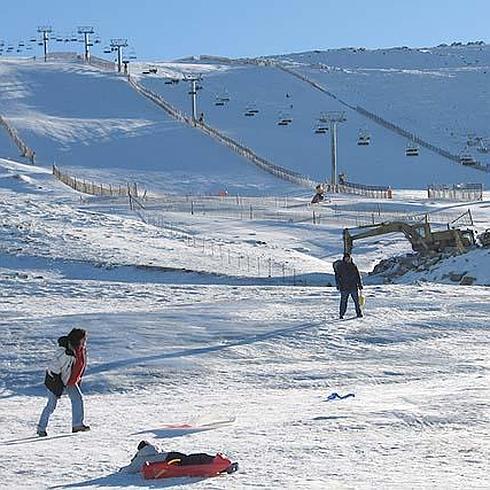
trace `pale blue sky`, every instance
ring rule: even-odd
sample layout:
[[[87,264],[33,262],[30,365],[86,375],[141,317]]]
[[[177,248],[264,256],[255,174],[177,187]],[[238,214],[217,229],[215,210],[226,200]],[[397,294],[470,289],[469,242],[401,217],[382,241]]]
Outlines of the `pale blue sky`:
[[[39,24],[49,24],[61,32],[72,32],[78,25],[93,24],[103,39],[126,37],[135,48],[139,58],[150,59],[171,59],[189,55],[210,54],[238,57],[292,52],[348,46],[385,47],[405,45],[412,46],[431,46],[443,42],[479,40],[489,41],[490,19],[490,0],[280,0],[78,0],[0,0],[0,39],[13,42],[26,39],[34,33]]]

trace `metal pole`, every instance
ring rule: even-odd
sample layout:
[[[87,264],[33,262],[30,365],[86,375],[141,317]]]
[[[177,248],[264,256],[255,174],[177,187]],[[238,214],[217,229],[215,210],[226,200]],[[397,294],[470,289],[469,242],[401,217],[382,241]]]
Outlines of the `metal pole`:
[[[47,61],[48,47],[48,36],[46,31],[44,31],[43,34],[43,43],[44,59],[45,63]]]
[[[47,61],[48,53],[48,49],[49,33],[51,33],[53,29],[49,26],[41,26],[39,27],[38,28],[38,32],[42,34],[43,50],[44,55],[44,59],[45,63]]]
[[[191,87],[192,107],[192,117],[194,121],[196,120],[197,116],[197,102],[196,98],[197,92],[196,84],[196,80],[192,80],[191,83]]]
[[[85,61],[89,61],[90,56],[89,49],[89,40],[88,36],[89,36],[88,32],[84,32],[84,36],[85,52]]]
[[[78,27],[78,34],[83,34],[84,38],[84,53],[85,61],[88,62],[90,57],[90,40],[89,36],[94,33],[94,28],[91,26],[82,26]]]
[[[113,39],[110,44],[111,48],[118,50],[117,51],[117,57],[118,73],[121,73],[122,69],[122,48],[129,46],[126,39]]]
[[[337,125],[335,121],[332,121],[330,125],[331,141],[331,183],[333,188],[333,192],[336,192],[337,178],[337,147],[336,149],[337,142],[337,138],[336,131]]]

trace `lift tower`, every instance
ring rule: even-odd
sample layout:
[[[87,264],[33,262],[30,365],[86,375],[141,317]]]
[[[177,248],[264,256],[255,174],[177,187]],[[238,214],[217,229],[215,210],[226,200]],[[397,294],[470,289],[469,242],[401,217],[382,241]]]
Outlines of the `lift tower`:
[[[52,27],[50,26],[39,26],[38,28],[38,32],[42,34],[43,51],[44,55],[44,59],[45,63],[47,61],[48,51],[48,47],[49,35],[52,31]]]
[[[111,49],[117,51],[117,58],[118,72],[121,73],[122,69],[122,52],[123,48],[127,47],[128,45],[127,39],[112,39],[110,42]]]
[[[78,29],[78,34],[83,34],[84,38],[84,57],[86,62],[88,62],[90,58],[90,50],[89,48],[93,45],[90,41],[90,35],[95,33],[94,32],[94,28],[91,26],[79,26]]]

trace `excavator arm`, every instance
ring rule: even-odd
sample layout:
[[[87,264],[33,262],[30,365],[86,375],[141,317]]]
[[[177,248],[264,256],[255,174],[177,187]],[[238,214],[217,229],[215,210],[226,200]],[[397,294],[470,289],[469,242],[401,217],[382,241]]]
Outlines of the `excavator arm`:
[[[347,227],[343,231],[344,253],[352,253],[353,241],[374,236],[397,232],[402,232],[410,242],[414,251],[428,250],[429,246],[427,242],[431,232],[428,223],[424,223],[412,225],[402,222],[392,222],[388,223],[383,223],[376,225],[371,225],[355,228],[356,232],[352,232]]]

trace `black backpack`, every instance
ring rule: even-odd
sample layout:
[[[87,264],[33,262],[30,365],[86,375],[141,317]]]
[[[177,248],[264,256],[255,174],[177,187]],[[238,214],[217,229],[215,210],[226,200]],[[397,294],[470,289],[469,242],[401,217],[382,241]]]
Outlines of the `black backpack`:
[[[59,398],[62,394],[64,389],[64,385],[61,378],[61,374],[51,373],[47,370],[45,378],[44,383],[48,390],[52,392],[55,396]]]

